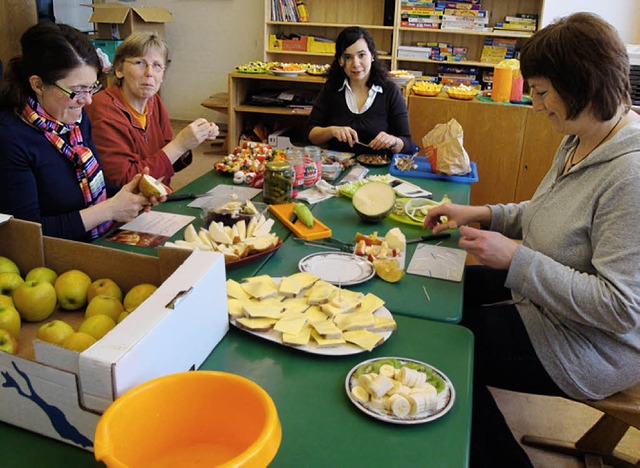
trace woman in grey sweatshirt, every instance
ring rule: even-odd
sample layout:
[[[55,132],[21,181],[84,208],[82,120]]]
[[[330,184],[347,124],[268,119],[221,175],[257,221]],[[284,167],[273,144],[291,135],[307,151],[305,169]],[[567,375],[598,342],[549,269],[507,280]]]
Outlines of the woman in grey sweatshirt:
[[[535,34],[521,50],[521,70],[531,89],[534,110],[546,113],[551,127],[566,136],[557,151],[551,167],[531,200],[518,203],[484,206],[443,205],[430,211],[424,225],[435,232],[460,226],[460,247],[474,255],[484,266],[468,268],[465,278],[465,304],[462,324],[471,328],[476,339],[474,369],[474,404],[471,459],[474,467],[501,461],[517,467],[530,463],[513,437],[485,385],[490,385],[517,391],[584,399],[600,399],[640,383],[640,209],[640,118],[630,108],[629,63],[625,47],[613,27],[594,14],[577,13],[556,21]],[[470,228],[469,223],[479,223],[484,229]]]

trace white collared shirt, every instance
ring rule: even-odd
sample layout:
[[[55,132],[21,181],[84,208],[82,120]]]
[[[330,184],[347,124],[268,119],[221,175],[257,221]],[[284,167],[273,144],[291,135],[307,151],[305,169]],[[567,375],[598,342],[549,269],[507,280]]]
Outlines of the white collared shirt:
[[[361,109],[358,109],[356,97],[352,90],[350,86],[347,78],[345,78],[343,85],[339,91],[345,90],[345,100],[348,107],[351,112],[355,114],[361,114],[365,112],[370,108],[374,101],[377,93],[382,93],[383,91],[382,87],[378,85],[373,85],[369,90],[367,99]]]

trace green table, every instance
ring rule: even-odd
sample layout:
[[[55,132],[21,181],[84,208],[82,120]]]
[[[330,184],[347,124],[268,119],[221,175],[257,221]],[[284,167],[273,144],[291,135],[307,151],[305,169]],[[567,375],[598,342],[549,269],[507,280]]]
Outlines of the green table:
[[[473,336],[468,330],[456,325],[417,319],[397,315],[398,328],[387,342],[370,353],[336,357],[313,355],[265,341],[233,328],[204,362],[202,368],[230,372],[244,376],[256,382],[268,392],[275,402],[283,429],[283,440],[271,467],[301,467],[354,466],[379,467],[402,466],[463,467],[468,465],[470,439]],[[349,370],[363,360],[383,356],[394,356],[412,358],[429,363],[447,375],[455,386],[456,400],[450,412],[433,422],[412,426],[401,426],[378,421],[359,411],[350,401],[345,392],[344,381]],[[0,422],[0,457],[3,467],[75,467],[96,466],[92,454]]]

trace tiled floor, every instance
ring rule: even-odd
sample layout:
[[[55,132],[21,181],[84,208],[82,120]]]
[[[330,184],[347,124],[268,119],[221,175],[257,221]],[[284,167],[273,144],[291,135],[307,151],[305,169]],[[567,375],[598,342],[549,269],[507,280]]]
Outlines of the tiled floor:
[[[600,416],[600,412],[582,404],[558,398],[544,397],[493,389],[493,393],[515,435],[519,438],[524,434],[532,434],[547,437],[560,438],[575,442]],[[176,174],[172,180],[172,189],[177,190],[205,172],[213,169],[213,163],[225,154],[220,145],[211,146],[204,143],[194,151],[194,162],[190,167]],[[526,447],[525,448],[536,468],[579,468],[585,466],[583,462],[573,457],[553,454],[542,450]],[[628,455],[640,460],[640,431],[631,427],[617,449]],[[181,123],[175,122],[174,131],[181,128]]]

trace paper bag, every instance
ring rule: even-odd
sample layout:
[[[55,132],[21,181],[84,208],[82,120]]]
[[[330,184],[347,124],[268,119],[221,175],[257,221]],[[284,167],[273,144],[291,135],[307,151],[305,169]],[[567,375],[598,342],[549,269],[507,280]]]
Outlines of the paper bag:
[[[469,173],[471,170],[469,157],[463,146],[463,130],[461,125],[453,118],[445,124],[438,124],[427,134],[422,138],[422,145],[424,149],[424,154],[428,156],[428,159],[434,173],[440,173],[448,175],[461,175]]]

